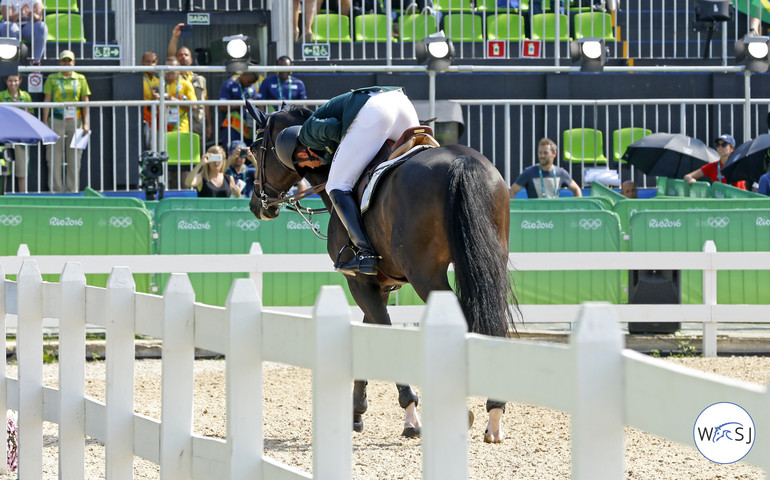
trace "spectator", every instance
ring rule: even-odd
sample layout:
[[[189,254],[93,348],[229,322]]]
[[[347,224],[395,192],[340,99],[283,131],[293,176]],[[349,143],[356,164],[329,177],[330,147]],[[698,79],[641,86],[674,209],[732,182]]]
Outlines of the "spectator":
[[[333,13],[337,13],[346,16],[350,16],[351,6],[351,0],[322,0],[317,3],[318,11],[320,14],[321,10],[326,10]]]
[[[316,12],[316,0],[293,0],[294,4],[294,36],[295,42],[305,41],[305,43],[309,43],[313,41],[313,33],[312,29]],[[302,18],[304,26],[304,31],[300,32],[300,6],[302,6]]]
[[[757,192],[761,194],[770,196],[770,172],[767,172],[760,177]]]
[[[42,0],[1,0],[0,5],[0,12],[4,21],[0,24],[0,37],[8,37],[19,38],[31,42],[33,51],[31,65],[40,65],[45,49],[48,31],[45,21],[45,12]]]
[[[159,78],[152,72],[146,72],[143,76],[143,100],[154,100],[154,92],[159,92]],[[151,150],[151,144],[152,112],[149,106],[143,107],[143,127],[142,131],[143,141],[143,150]],[[141,65],[146,66],[156,66],[158,62],[157,54],[151,51],[147,51],[142,55]]]
[[[213,129],[211,112],[209,106],[195,106],[193,110],[191,131],[199,135],[204,149],[207,141],[213,139]],[[168,45],[167,55],[170,57],[176,57],[180,65],[185,66],[190,66],[194,63],[191,51],[188,47],[184,46],[177,48],[178,40],[184,23],[180,23],[173,29],[171,38]],[[207,86],[205,77],[190,71],[186,71],[181,74],[183,78],[192,84],[195,90],[196,99],[203,101],[208,100]]]
[[[51,192],[63,192],[66,183],[66,192],[79,192],[80,160],[82,150],[70,148],[70,144],[78,128],[82,128],[84,136],[90,131],[89,118],[89,108],[66,105],[62,107],[55,107],[50,118],[50,126],[60,136],[55,144],[47,147],[47,160],[49,172],[49,188]],[[45,81],[43,89],[45,102],[88,102],[91,92],[86,79],[83,75],[70,70],[50,74]],[[75,54],[68,49],[61,52],[59,62],[61,66],[72,68],[75,64]],[[42,111],[42,119],[43,123],[49,123],[49,114],[52,108],[44,107]],[[66,178],[63,174],[63,168],[66,163]]]
[[[23,193],[27,192],[26,182],[27,164],[27,146],[19,144],[16,145],[6,144],[5,149],[12,148],[14,153],[14,174],[17,180],[17,192]],[[32,101],[29,93],[19,89],[21,80],[19,75],[8,75],[5,80],[8,89],[0,92],[0,102],[11,102],[15,103]],[[33,109],[27,109],[31,114]]]
[[[736,143],[734,138],[729,134],[722,134],[716,139],[715,144],[720,157],[719,161],[706,164],[702,167],[684,176],[684,180],[691,184],[695,183],[699,178],[708,177],[713,182],[727,183],[726,178],[721,174],[721,169],[729,157],[735,149]],[[745,182],[742,180],[731,185],[744,190],[746,189]]]
[[[631,180],[627,180],[622,183],[621,188],[621,193],[624,197],[634,199],[638,198],[638,190],[636,184]]]
[[[751,17],[750,15],[749,20],[749,35],[755,36],[759,36],[761,31],[761,19],[758,17]]]
[[[193,101],[197,100],[196,94],[194,88],[191,83],[180,76],[178,71],[167,71],[165,74],[166,87],[165,100],[177,100]],[[189,132],[189,112],[192,107],[169,106],[166,110],[166,115],[167,131]],[[172,66],[179,66],[180,64],[176,58],[171,57],[166,60],[165,65]],[[160,98],[159,92],[154,91],[153,95],[156,100]]]
[[[187,176],[186,186],[195,188],[198,192],[198,197],[240,197],[240,191],[233,177],[225,172],[225,153],[221,146],[216,145],[209,148],[206,154],[204,154],[202,159]]]
[[[221,137],[220,142],[229,147],[230,143],[236,140],[251,140],[252,136],[252,129],[249,123],[251,119],[247,114],[241,114],[242,110],[241,106],[231,106],[223,105],[218,107],[225,117],[221,127]],[[238,100],[242,102],[247,99],[253,100],[257,98],[257,88],[253,85],[260,79],[255,72],[244,72],[230,78],[224,82],[220,90],[220,100]]]
[[[510,197],[514,198],[519,191],[526,188],[528,198],[557,198],[559,189],[565,187],[572,191],[575,197],[582,197],[582,191],[566,170],[553,164],[558,152],[557,145],[550,138],[542,138],[538,144],[538,165],[534,165],[525,169],[511,186],[510,191]]]
[[[303,81],[292,76],[291,72],[287,71],[283,71],[275,75],[268,76],[265,80],[261,82],[257,96],[257,100],[303,100],[307,99],[305,88]],[[276,62],[276,66],[290,66],[294,63],[289,56],[280,56]],[[259,108],[264,110],[267,106],[261,106]]]
[[[536,15],[534,14],[539,14],[544,13],[543,4],[543,0],[532,0],[530,6],[531,14]],[[562,15],[566,14],[565,13],[564,0],[559,0],[559,6],[560,6],[559,10]],[[550,12],[554,12],[554,4],[556,0],[550,0]]]
[[[252,153],[246,144],[242,141],[236,140],[231,143],[227,163],[229,166],[226,173],[235,179],[237,185],[242,196],[251,196],[254,187],[254,183],[256,175],[255,159]],[[249,162],[245,162],[248,158]]]

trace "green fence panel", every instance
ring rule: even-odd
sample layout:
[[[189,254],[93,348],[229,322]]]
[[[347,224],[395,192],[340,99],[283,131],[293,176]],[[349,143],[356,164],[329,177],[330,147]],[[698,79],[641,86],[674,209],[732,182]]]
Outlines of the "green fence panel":
[[[170,210],[159,214],[158,225],[160,254],[209,254],[248,253],[252,242],[259,242],[265,254],[290,253],[326,253],[326,242],[317,238],[302,219],[292,212],[284,211],[276,219],[265,221],[256,219],[249,211],[237,210]],[[313,306],[321,285],[342,285],[347,289],[345,277],[338,273],[266,273],[263,278],[263,304],[274,306]],[[246,278],[247,274],[210,273],[190,274],[190,279],[196,294],[196,301],[214,305],[223,305],[234,278]],[[313,217],[314,226],[326,233],[329,215],[317,215]],[[168,275],[159,275],[157,282],[161,290],[165,287]]]
[[[581,197],[576,198],[530,199],[510,199],[510,212],[525,210],[550,210],[554,211],[575,210],[603,210],[604,206],[603,202],[595,198]]]
[[[656,186],[656,195],[659,196],[665,196],[666,194],[667,182],[667,177],[659,177],[661,176],[657,177]]]
[[[209,198],[187,197],[171,197],[160,200],[156,210],[156,218],[160,218],[163,213],[170,210],[228,210],[249,211],[248,205],[251,198]]]
[[[142,201],[133,197],[100,197],[58,196],[10,195],[12,196],[0,196],[0,208],[9,205],[36,206],[63,206],[86,207],[112,207],[145,208]]]
[[[718,251],[770,251],[770,210],[766,209],[751,210],[729,210],[687,211],[681,210],[636,212],[631,218],[630,250],[635,251],[701,251],[706,240],[713,240]],[[770,271],[737,271],[721,271],[717,272],[718,295],[717,302],[721,304],[770,304]],[[682,303],[702,304],[702,271],[682,271]]]
[[[674,197],[689,197],[689,183],[684,180],[680,179],[673,179],[669,178],[666,182],[665,196]]]
[[[0,215],[0,255],[16,255],[19,244],[26,243],[33,255],[115,255],[150,254],[150,217],[145,208],[111,207],[43,206],[3,205]],[[146,274],[134,274],[137,291],[144,292],[150,291],[150,276]],[[105,287],[108,274],[90,274],[86,276],[89,285]],[[58,281],[59,275],[44,275],[45,280]]]
[[[715,182],[711,184],[711,192],[713,197],[721,199],[730,198],[761,198],[765,196],[758,193],[745,190],[726,184],[719,182]]]
[[[103,197],[105,196],[101,193],[95,190],[91,187],[87,186],[84,190],[84,196],[87,197]]]
[[[591,183],[591,198],[605,198],[611,201],[611,207],[616,203],[625,199],[626,197],[610,188],[598,182]]]
[[[692,198],[712,198],[711,185],[707,182],[694,182],[696,183],[690,184],[688,197]]]
[[[510,251],[523,254],[527,252],[559,252],[620,251],[620,227],[617,215],[607,211],[560,211],[519,211],[511,213],[511,230]],[[598,271],[524,271],[514,272],[515,285],[514,289],[519,301],[524,304],[573,304],[588,301],[607,301],[619,304],[622,298],[621,274],[618,270]],[[513,267],[516,268],[516,255],[513,254]]]
[[[621,230],[624,235],[624,240],[627,240],[631,215],[636,212],[654,210],[715,210],[738,209],[770,209],[770,197],[760,195],[760,198],[728,199],[721,199],[707,198],[701,199],[668,197],[664,198],[642,199],[628,199],[615,205],[613,211],[618,214],[621,224]],[[628,250],[628,245],[624,241],[624,250]]]

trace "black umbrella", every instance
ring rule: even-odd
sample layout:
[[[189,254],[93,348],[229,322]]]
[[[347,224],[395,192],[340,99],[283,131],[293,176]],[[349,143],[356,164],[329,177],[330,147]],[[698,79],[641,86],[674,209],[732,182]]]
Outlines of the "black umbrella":
[[[622,158],[646,174],[671,178],[682,178],[687,174],[709,163],[719,160],[719,154],[713,149],[707,146],[701,141],[682,134],[654,133],[643,138],[629,145]]]
[[[768,169],[768,149],[770,149],[770,134],[762,134],[756,138],[740,145],[730,156],[721,170],[721,171],[728,183],[732,184],[738,181],[744,180],[750,182],[747,186],[759,180],[759,177],[763,175]]]

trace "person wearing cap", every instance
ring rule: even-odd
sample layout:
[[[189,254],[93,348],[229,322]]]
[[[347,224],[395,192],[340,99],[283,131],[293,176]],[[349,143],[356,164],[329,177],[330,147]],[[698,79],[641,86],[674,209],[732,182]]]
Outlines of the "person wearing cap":
[[[277,136],[275,142],[275,153],[284,164],[295,165],[299,168],[315,168],[331,164],[325,189],[341,222],[346,229],[356,255],[351,261],[337,263],[334,268],[346,275],[377,275],[379,270],[379,259],[364,229],[360,211],[352,190],[367,165],[386,141],[399,139],[406,130],[420,125],[416,110],[402,88],[397,86],[372,86],[354,90],[337,96],[318,108],[302,125],[284,128]]]
[[[45,9],[42,0],[0,0],[0,14],[4,21],[0,22],[0,37],[20,38],[31,42],[33,53],[31,64],[39,65],[45,51],[48,29],[45,20]]]
[[[42,121],[50,126],[60,136],[56,143],[47,147],[47,158],[49,174],[49,188],[51,192],[64,192],[66,183],[66,192],[79,192],[80,158],[82,150],[70,148],[70,144],[75,134],[77,129],[82,129],[85,136],[90,130],[88,107],[82,107],[70,105],[74,102],[88,102],[91,93],[86,77],[69,69],[65,71],[53,73],[47,77],[43,89],[45,102],[65,103],[52,108],[46,106],[42,110]],[[71,67],[75,65],[75,54],[69,50],[63,50],[60,55],[59,64],[64,67]],[[63,170],[66,163],[66,178]]]
[[[230,175],[234,179],[240,190],[242,196],[250,196],[253,190],[256,173],[255,160],[253,154],[245,143],[239,140],[231,142],[229,149],[229,155],[227,161],[228,167],[226,173]]]
[[[235,140],[246,140],[251,141],[253,130],[250,117],[242,113],[244,100],[255,100],[257,96],[257,88],[254,84],[259,84],[260,78],[256,73],[247,71],[233,76],[225,81],[220,88],[219,100],[239,100],[239,106],[220,105],[219,110],[224,118],[221,127],[221,133],[220,142],[228,146]]]
[[[719,161],[715,162],[709,163],[696,170],[686,175],[682,178],[690,184],[694,183],[699,179],[705,177],[709,178],[713,182],[728,183],[721,171],[729,157],[735,149],[736,143],[732,135],[728,134],[721,134],[715,141],[715,146],[720,157]],[[744,190],[746,189],[745,182],[742,180],[731,185]]]

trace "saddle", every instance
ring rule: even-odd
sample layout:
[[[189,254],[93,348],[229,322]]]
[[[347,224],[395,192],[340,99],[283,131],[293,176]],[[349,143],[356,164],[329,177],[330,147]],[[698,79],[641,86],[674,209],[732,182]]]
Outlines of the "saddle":
[[[382,147],[365,169],[358,181],[354,190],[356,199],[361,207],[362,213],[367,209],[370,198],[373,194],[376,183],[386,172],[399,165],[424,148],[440,147],[440,145],[433,135],[433,129],[426,125],[408,128],[396,142],[388,140]],[[378,169],[383,163],[393,161],[383,168]],[[368,188],[373,179],[375,184]]]

